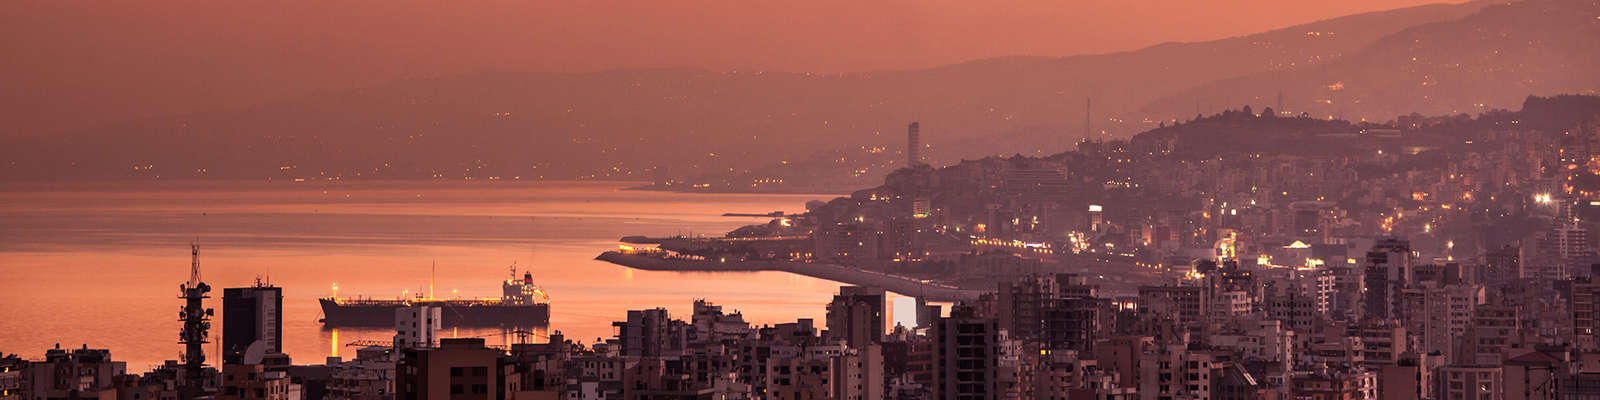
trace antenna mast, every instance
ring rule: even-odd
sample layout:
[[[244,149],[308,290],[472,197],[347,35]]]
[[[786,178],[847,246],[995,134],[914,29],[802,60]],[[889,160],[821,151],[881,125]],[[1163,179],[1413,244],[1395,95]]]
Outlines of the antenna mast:
[[[180,298],[184,300],[184,305],[180,310],[178,318],[184,324],[179,336],[179,342],[185,346],[183,366],[184,377],[180,389],[180,398],[195,398],[203,395],[204,389],[202,385],[205,356],[202,347],[209,342],[207,339],[213,310],[203,306],[203,300],[209,297],[207,293],[211,290],[210,286],[200,281],[197,243],[191,243],[192,259],[190,281],[180,286]]]
[[[191,272],[188,284],[191,287],[197,286],[197,284],[201,282],[201,278],[198,257],[198,243],[191,243],[191,251],[192,255]]]

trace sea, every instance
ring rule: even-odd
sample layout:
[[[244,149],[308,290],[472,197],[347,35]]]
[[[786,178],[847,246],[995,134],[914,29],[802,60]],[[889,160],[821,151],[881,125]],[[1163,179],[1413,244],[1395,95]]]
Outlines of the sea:
[[[358,347],[391,342],[392,328],[331,328],[321,323],[317,298],[328,296],[399,297],[427,293],[439,298],[497,297],[512,271],[527,272],[549,293],[552,313],[549,327],[446,328],[441,337],[482,337],[489,345],[544,341],[553,331],[586,345],[615,336],[611,321],[626,320],[626,311],[665,307],[674,318],[689,319],[694,299],[704,299],[761,326],[810,318],[823,326],[826,305],[840,283],[781,272],[658,272],[637,270],[593,260],[600,252],[617,248],[620,236],[719,235],[743,225],[768,222],[762,218],[724,217],[722,213],[798,212],[811,200],[827,200],[832,195],[698,194],[627,190],[629,182],[423,181],[246,181],[134,181],[128,182],[9,183],[0,188],[0,351],[36,360],[53,347],[107,349],[134,374],[181,357],[178,287],[190,278],[192,244],[198,244],[201,279],[214,288],[205,305],[216,309],[207,358],[215,364],[223,320],[220,297],[224,288],[269,284],[284,288],[283,349],[295,364],[321,364],[330,356],[352,357]]]

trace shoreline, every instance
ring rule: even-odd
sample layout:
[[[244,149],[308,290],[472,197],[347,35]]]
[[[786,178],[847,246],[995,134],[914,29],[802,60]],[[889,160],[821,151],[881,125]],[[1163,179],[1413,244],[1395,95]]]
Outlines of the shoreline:
[[[679,259],[667,259],[608,251],[598,255],[595,259],[630,268],[655,271],[708,272],[733,271],[780,271],[853,285],[878,287],[907,297],[919,297],[929,301],[948,302],[976,299],[982,291],[962,289],[943,284],[927,282],[911,278],[838,265],[779,261],[736,261],[722,262]]]
[[[791,195],[811,195],[848,196],[855,191],[863,189],[854,187],[810,188],[799,188],[776,190],[731,190],[704,188],[694,188],[672,187],[665,188],[651,184],[624,187],[620,190],[629,191],[642,191],[668,193],[706,194],[768,194]]]

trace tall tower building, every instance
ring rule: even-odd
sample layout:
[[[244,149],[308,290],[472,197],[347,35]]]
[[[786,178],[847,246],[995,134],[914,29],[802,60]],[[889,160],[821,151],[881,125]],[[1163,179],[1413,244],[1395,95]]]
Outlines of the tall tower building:
[[[913,167],[922,164],[922,159],[920,155],[920,126],[918,122],[913,122],[908,125],[907,149],[906,153],[908,158],[907,167]]]
[[[1401,290],[1414,282],[1413,262],[1415,258],[1411,250],[1409,241],[1395,238],[1380,238],[1367,254],[1365,268],[1365,314],[1366,318],[1387,319],[1398,319],[1400,309]]]
[[[1084,126],[1082,142],[1087,142],[1091,141],[1092,131],[1092,98],[1086,97],[1085,105]]]
[[[255,357],[282,352],[282,289],[262,282],[258,280],[254,286],[239,288],[225,288],[223,295],[223,335],[222,340],[223,352],[222,356],[224,364],[255,364],[261,361]]]
[[[881,342],[886,321],[886,291],[880,288],[853,286],[842,286],[839,293],[827,307],[827,321],[828,335],[833,338],[844,339],[850,348],[861,348],[867,345]]]
[[[961,306],[951,310],[951,317],[941,317],[933,328],[933,397],[948,399],[997,399],[1005,396],[1001,382],[1001,359],[1005,357],[1002,345],[1009,339],[996,318],[976,316],[976,311]]]

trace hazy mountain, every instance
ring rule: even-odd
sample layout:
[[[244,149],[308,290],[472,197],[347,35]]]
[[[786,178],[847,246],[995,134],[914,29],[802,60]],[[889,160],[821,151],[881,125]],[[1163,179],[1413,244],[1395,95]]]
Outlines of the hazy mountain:
[[[967,156],[1045,148],[1061,149],[1082,136],[1085,97],[1093,97],[1095,115],[1123,115],[1151,102],[1209,82],[1274,73],[1294,73],[1341,60],[1397,33],[1424,35],[1431,31],[1407,27],[1459,19],[1486,6],[1482,3],[1419,7],[1345,17],[1253,35],[1202,43],[1164,44],[1133,52],[1060,58],[1020,57],[984,60],[924,70],[832,75],[751,72],[721,73],[684,69],[629,70],[579,74],[492,72],[447,78],[401,81],[366,89],[309,96],[247,109],[148,119],[55,137],[12,140],[0,150],[0,179],[154,177],[306,178],[349,177],[529,178],[612,177],[648,178],[655,166],[667,166],[673,176],[734,171],[826,150],[867,145],[899,149],[907,121],[920,120],[935,163]],[[1140,125],[1097,123],[1096,128],[1135,130]],[[1470,20],[1495,20],[1495,15],[1479,15]]]
[[[1275,106],[1278,92],[1284,93],[1284,111],[1324,118],[1329,116],[1359,121],[1390,121],[1397,115],[1415,112],[1426,115],[1476,113],[1492,109],[1515,109],[1527,96],[1566,93],[1596,93],[1600,87],[1600,0],[1530,0],[1516,3],[1492,6],[1463,19],[1418,25],[1384,37],[1372,45],[1328,63],[1289,70],[1261,72],[1208,84],[1159,99],[1131,115],[1153,119],[1187,119],[1195,115],[1194,103],[1209,104]]]

